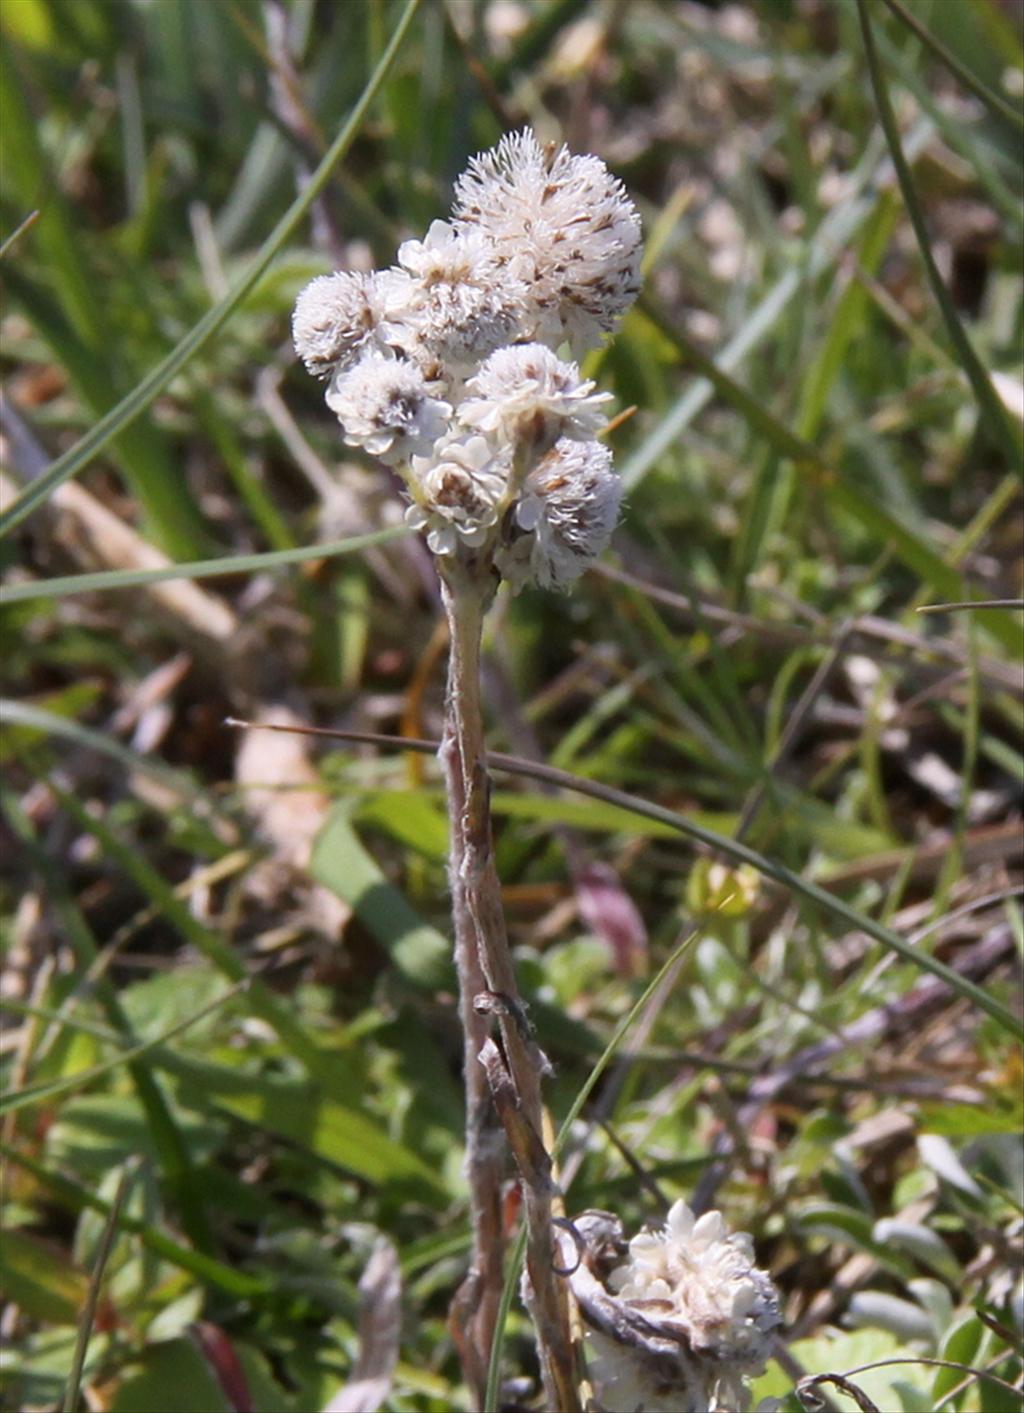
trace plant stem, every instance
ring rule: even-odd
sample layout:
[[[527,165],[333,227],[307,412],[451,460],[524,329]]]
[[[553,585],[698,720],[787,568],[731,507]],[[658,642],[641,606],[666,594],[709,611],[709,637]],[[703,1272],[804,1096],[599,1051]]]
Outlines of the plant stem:
[[[475,1012],[474,997],[486,988],[472,912],[468,906],[464,883],[473,760],[480,759],[482,728],[479,698],[479,643],[485,607],[480,596],[452,593],[442,576],[442,591],[449,628],[450,647],[444,735],[438,755],[445,774],[450,827],[450,880],[460,1018],[463,1032],[466,1109],[466,1171],[469,1184],[472,1243],[470,1270],[453,1303],[451,1323],[467,1379],[477,1406],[481,1408],[503,1281],[504,1237],[501,1200],[503,1143],[486,1076],[477,1058],[490,1030],[486,1017]]]
[[[462,1023],[464,1028],[467,1111],[467,1170],[470,1184],[473,1239],[471,1271],[452,1308],[457,1339],[462,1332],[463,1363],[477,1402],[481,1402],[501,1291],[504,1240],[499,1190],[502,1154],[495,1117],[503,1124],[519,1168],[527,1225],[527,1283],[524,1293],[535,1326],[546,1397],[554,1413],[575,1413],[579,1409],[569,1328],[567,1296],[556,1275],[553,1244],[551,1159],[544,1147],[540,1080],[547,1063],[530,1036],[511,961],[492,846],[489,779],[485,762],[480,677],[480,651],[483,620],[494,593],[494,578],[486,564],[453,562],[442,565],[442,597],[451,635],[444,739],[439,753],[446,779],[451,834],[450,883]],[[500,1046],[491,1039],[492,1018],[497,1020]]]

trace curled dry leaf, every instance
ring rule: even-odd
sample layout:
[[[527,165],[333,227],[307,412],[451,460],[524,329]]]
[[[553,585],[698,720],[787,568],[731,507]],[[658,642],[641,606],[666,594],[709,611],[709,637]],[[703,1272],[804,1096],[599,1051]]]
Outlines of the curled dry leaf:
[[[263,709],[255,716],[252,727],[242,731],[235,766],[235,781],[244,789],[243,800],[260,833],[273,850],[273,860],[258,882],[273,892],[280,887],[281,873],[307,874],[313,843],[327,816],[330,804],[309,758],[307,739],[299,734],[288,734],[256,729],[268,723],[299,727],[305,724],[297,714],[284,706],[272,706]],[[338,937],[351,916],[351,910],[334,894],[320,885],[310,886],[309,905],[316,925],[330,937]]]
[[[378,1413],[391,1391],[393,1372],[398,1359],[401,1323],[401,1280],[397,1252],[392,1242],[379,1235],[359,1283],[360,1298],[359,1351],[350,1379],[325,1408],[323,1413]]]
[[[646,961],[648,937],[644,922],[636,905],[611,866],[599,861],[590,861],[574,872],[574,882],[577,902],[581,918],[610,947],[617,972],[625,977],[642,974]]]

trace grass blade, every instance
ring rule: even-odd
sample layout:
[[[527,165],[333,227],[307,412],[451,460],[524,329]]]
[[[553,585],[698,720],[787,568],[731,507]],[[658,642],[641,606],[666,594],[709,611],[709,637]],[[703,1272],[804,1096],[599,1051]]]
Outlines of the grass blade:
[[[146,1046],[138,1054],[122,1053],[117,1062],[125,1064],[140,1103],[147,1116],[159,1161],[169,1190],[179,1204],[184,1230],[198,1250],[211,1254],[214,1240],[189,1148],[163,1090],[148,1065],[142,1062]],[[0,796],[0,806],[16,838],[24,845],[46,887],[46,892],[62,924],[82,973],[88,975],[100,952],[90,926],[67,890],[63,878],[39,843],[32,825],[14,796],[4,791]],[[92,980],[92,991],[121,1043],[130,1050],[135,1044],[135,1035],[115,989],[106,977]],[[10,1096],[0,1096],[0,1105]]]
[[[147,1248],[205,1284],[215,1287],[236,1299],[248,1300],[273,1297],[274,1289],[270,1280],[252,1276],[180,1244],[156,1228],[126,1213],[122,1213],[120,1220],[121,1229],[138,1236]],[[60,1173],[12,1145],[0,1141],[0,1156],[25,1170],[62,1205],[74,1211],[92,1210],[109,1217],[112,1205],[90,1188]]]
[[[340,132],[301,193],[265,241],[244,278],[190,330],[171,353],[69,451],[60,457],[0,516],[0,539],[21,522],[58,486],[82,470],[116,436],[133,423],[187,363],[213,337],[252,290],[329,181],[333,168],[346,154],[360,128],[368,110],[380,90],[398,54],[421,0],[407,0],[406,7],[376,68]]]
[[[836,250],[856,234],[874,211],[879,201],[877,166],[863,162],[856,178],[858,191],[870,188],[870,194],[857,195],[829,215],[816,233],[814,245],[806,264],[786,271],[718,356],[717,367],[731,373],[760,344],[787,309],[803,282],[819,275],[834,263]],[[631,490],[674,443],[711,399],[715,388],[706,379],[688,389],[624,464],[621,477],[627,490]],[[915,155],[923,149],[934,133],[934,125],[926,119],[918,124],[907,139],[907,150]]]
[[[1014,107],[998,93],[991,89],[962,64],[955,54],[923,25],[919,19],[899,0],[883,0],[886,5],[921,41],[958,79],[968,89],[990,110],[1008,119],[1018,127],[1024,129],[1024,113]]]
[[[654,308],[645,306],[645,312],[685,358],[702,376],[705,385],[732,405],[779,453],[800,465],[813,468],[820,477],[833,500],[886,544],[890,544],[898,555],[918,576],[945,597],[958,600],[970,598],[968,585],[958,571],[946,563],[923,539],[860,489],[839,478],[837,471],[812,444],[789,429],[771,411],[695,345],[686,334],[667,323]],[[1018,627],[1005,615],[994,614],[986,626],[1007,650],[1016,655],[1021,644]]]
[[[106,1061],[62,1078],[0,1095],[0,1115],[10,1113],[72,1093],[115,1071],[123,1065],[129,1066],[139,1059],[162,1047],[192,1026],[216,1011],[240,994],[251,984],[247,979],[229,987],[213,1000],[160,1034],[123,1050]]]
[[[666,824],[673,830],[740,863],[748,864],[792,893],[854,929],[874,938],[911,964],[939,978],[957,994],[986,1012],[1006,1031],[1024,1040],[1024,1025],[1009,1010],[979,986],[864,913],[777,862],[742,843],[700,825],[680,813],[602,783],[577,776],[551,766],[498,752],[487,752],[487,764],[492,768],[529,777],[617,806],[629,812]],[[276,727],[267,725],[263,729],[291,731],[342,740],[360,740],[434,754],[440,745],[436,741],[325,729]],[[231,722],[235,725],[249,725],[253,723]]]
[[[884,72],[877,50],[866,0],[856,0],[870,77],[880,120],[910,220],[914,230],[929,285],[938,304],[961,365],[972,386],[982,419],[993,439],[1002,449],[1009,465],[1024,475],[1021,441],[1005,412],[988,374],[963,328],[935,262],[924,217],[901,142]]]
[[[61,1407],[63,1413],[77,1413],[81,1381],[88,1346],[94,1322],[105,1270],[118,1229],[121,1212],[131,1184],[138,1170],[138,1160],[132,1160],[124,1166],[102,1234],[89,1284],[86,1301],[79,1324],[72,1363]]]
[[[63,597],[78,593],[123,589],[179,579],[190,580],[253,573],[275,568],[354,553],[399,539],[411,532],[405,525],[323,544],[272,551],[249,555],[188,562],[150,569],[110,571],[59,577],[0,588],[0,606],[34,599]]]

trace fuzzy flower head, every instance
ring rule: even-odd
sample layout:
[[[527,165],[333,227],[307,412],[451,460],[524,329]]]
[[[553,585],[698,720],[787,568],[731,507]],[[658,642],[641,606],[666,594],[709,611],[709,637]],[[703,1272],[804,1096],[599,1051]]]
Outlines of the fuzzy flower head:
[[[611,395],[593,392],[594,382],[582,380],[577,365],[562,361],[543,344],[533,343],[500,349],[491,355],[467,385],[469,396],[458,408],[460,421],[506,441],[529,440],[542,450],[550,446],[560,437],[584,440],[592,438],[606,423],[603,407]]]
[[[515,341],[521,331],[518,294],[514,280],[501,278],[493,264],[488,245],[475,233],[459,234],[446,222],[433,221],[424,240],[407,240],[398,249],[399,268],[393,272],[384,331],[389,340],[415,358],[460,376],[474,369],[490,352]]]
[[[315,279],[300,292],[294,311],[292,327],[295,348],[309,372],[316,376],[327,377],[338,369],[349,367],[374,340],[384,315],[387,286],[386,276],[343,271]]]
[[[555,347],[567,338],[577,355],[614,329],[639,292],[642,237],[639,216],[619,181],[612,177],[599,157],[571,155],[566,147],[541,146],[531,131],[506,136],[495,149],[475,157],[457,184],[453,213],[456,230],[478,232],[492,246],[495,262],[525,286],[524,316],[532,323],[532,336]]]
[[[597,441],[581,442],[563,438],[545,455],[526,480],[515,510],[514,527],[507,544],[500,548],[497,561],[501,573],[517,589],[530,581],[549,589],[567,589],[605,549],[618,519],[622,483],[613,471],[610,451]]]
[[[587,1272],[573,1284],[588,1326],[587,1343],[591,1355],[590,1368],[600,1408],[645,1413],[675,1413],[684,1407],[692,1413],[712,1413],[746,1407],[745,1378],[761,1370],[770,1352],[772,1335],[781,1322],[777,1293],[768,1275],[754,1265],[752,1241],[746,1233],[729,1233],[720,1212],[710,1212],[697,1219],[683,1201],[674,1204],[662,1229],[634,1237],[628,1244],[626,1262],[602,1274],[601,1285]]]
[[[431,395],[420,368],[405,360],[371,350],[349,370],[336,375],[326,396],[327,404],[340,420],[347,445],[359,446],[388,464],[402,461],[417,453],[426,453],[446,430],[451,413],[450,404]]]
[[[412,468],[417,485],[417,501],[406,511],[406,521],[415,528],[425,530],[429,547],[438,555],[453,554],[461,543],[471,548],[480,547],[498,518],[501,502],[508,485],[508,456],[496,455],[487,440],[478,435],[448,440],[438,446],[431,457],[413,457]]]
[[[608,452],[596,439],[605,426],[608,397],[557,352],[567,341],[578,351],[596,344],[613,328],[637,293],[641,244],[639,218],[623,189],[597,157],[576,157],[525,132],[505,138],[492,152],[476,157],[458,183],[451,221],[434,221],[423,237],[401,243],[394,267],[371,274],[344,272],[314,280],[298,297],[293,319],[294,345],[310,372],[329,380],[326,401],[340,422],[345,442],[399,468],[410,503],[407,521],[425,532],[434,554],[454,557],[493,584],[502,576],[516,589],[529,582],[560,590],[574,582],[606,544],[617,519],[620,492]]]

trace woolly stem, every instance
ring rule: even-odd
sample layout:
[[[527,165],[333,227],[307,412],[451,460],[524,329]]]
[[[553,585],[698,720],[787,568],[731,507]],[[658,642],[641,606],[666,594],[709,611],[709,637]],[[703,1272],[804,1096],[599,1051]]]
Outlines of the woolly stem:
[[[484,616],[494,594],[494,578],[486,561],[463,563],[453,559],[442,564],[442,597],[451,635],[444,737],[439,755],[446,779],[450,826],[450,884],[464,1049],[467,1119],[466,1142],[473,1239],[470,1274],[456,1298],[452,1318],[468,1381],[480,1406],[501,1292],[504,1243],[500,1198],[501,1149],[497,1119],[503,1124],[519,1168],[527,1226],[527,1303],[535,1327],[547,1402],[556,1413],[577,1413],[579,1407],[565,1293],[555,1272],[550,1159],[544,1146],[540,1080],[547,1063],[530,1037],[511,960],[492,845],[489,780],[485,763],[479,656]],[[489,1037],[496,1019],[498,1045]]]

